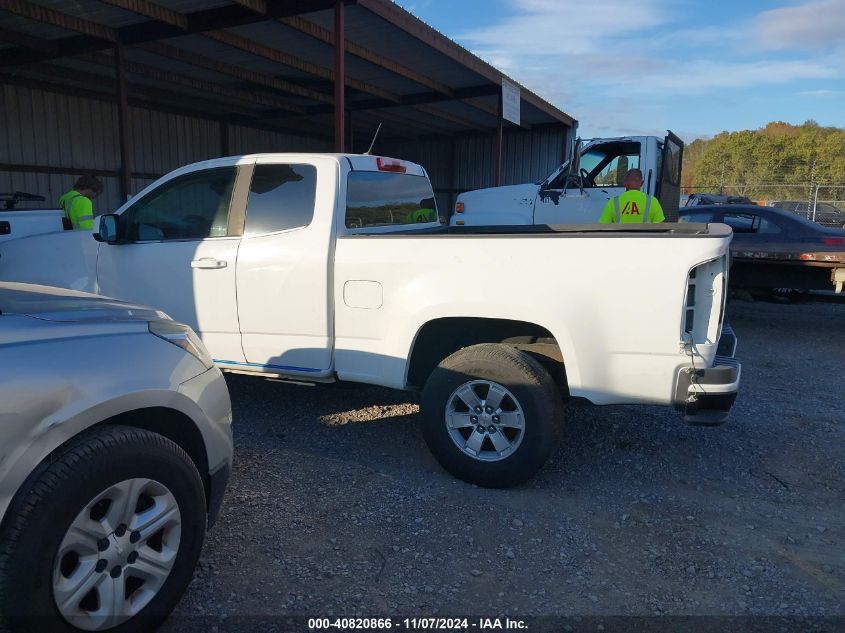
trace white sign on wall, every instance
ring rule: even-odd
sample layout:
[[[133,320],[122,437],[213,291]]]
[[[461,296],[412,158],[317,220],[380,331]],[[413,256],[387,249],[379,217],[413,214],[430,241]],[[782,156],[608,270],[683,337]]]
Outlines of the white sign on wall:
[[[504,119],[516,124],[520,126],[520,87],[502,78],[502,115]]]

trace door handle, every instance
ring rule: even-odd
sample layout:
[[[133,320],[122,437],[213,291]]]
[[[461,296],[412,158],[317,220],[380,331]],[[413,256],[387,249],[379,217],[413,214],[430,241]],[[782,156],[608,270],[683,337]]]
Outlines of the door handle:
[[[213,259],[215,258],[206,257],[191,261],[191,268],[212,269],[221,269],[227,267],[227,261]]]

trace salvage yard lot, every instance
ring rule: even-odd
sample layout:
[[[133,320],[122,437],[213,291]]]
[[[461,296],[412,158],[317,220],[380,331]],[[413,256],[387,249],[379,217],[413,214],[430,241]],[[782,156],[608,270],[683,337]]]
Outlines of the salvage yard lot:
[[[228,617],[228,631],[241,615],[404,615],[694,614],[845,615],[845,405],[842,392],[845,351],[845,302],[793,304],[734,301],[727,312],[738,335],[743,371],[741,391],[728,424],[717,428],[686,427],[673,411],[651,407],[569,408],[561,448],[537,478],[513,490],[486,490],[457,481],[440,469],[425,447],[417,425],[418,409],[407,394],[358,385],[300,386],[236,376],[228,377],[235,413],[236,464],[220,520],[209,536],[194,582],[165,630],[177,631],[188,615]]]

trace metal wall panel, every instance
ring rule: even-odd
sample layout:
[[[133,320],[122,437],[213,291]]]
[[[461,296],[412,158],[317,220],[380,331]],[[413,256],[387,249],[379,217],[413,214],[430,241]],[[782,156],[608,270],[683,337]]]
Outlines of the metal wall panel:
[[[59,196],[71,188],[77,177],[86,169],[103,170],[115,170],[119,162],[119,151],[116,144],[117,132],[117,114],[115,104],[2,84],[0,92],[0,163],[19,165],[31,165],[68,170],[67,174],[28,173],[0,171],[0,191],[22,191],[43,195],[47,200],[43,203],[32,203],[21,207],[55,207]],[[113,209],[119,201],[117,178],[102,178],[105,188],[103,194],[95,203],[95,208],[102,212]]]
[[[20,208],[54,207],[59,197],[72,187],[77,177],[88,170],[114,171],[115,176],[99,176],[104,184],[104,193],[94,202],[95,212],[102,213],[113,211],[122,203],[117,173],[120,168],[120,158],[117,109],[116,104],[10,85],[0,85],[0,163],[35,166],[60,170],[67,173],[31,173],[0,171],[0,191],[23,191],[46,196],[46,203],[21,204]],[[220,124],[214,121],[132,107],[129,113],[132,171],[141,174],[162,175],[182,165],[220,156],[222,152]],[[293,151],[322,152],[331,151],[331,143],[306,137],[235,126],[230,126],[229,150],[232,154]],[[153,179],[132,178],[132,192],[137,193]]]
[[[132,144],[132,171],[144,173],[161,175],[183,165],[221,156],[219,124],[213,121],[203,120],[185,116],[142,109],[130,108],[129,116]]]
[[[303,136],[273,132],[240,126],[229,126],[229,148],[232,155],[268,152],[332,152],[332,142]]]

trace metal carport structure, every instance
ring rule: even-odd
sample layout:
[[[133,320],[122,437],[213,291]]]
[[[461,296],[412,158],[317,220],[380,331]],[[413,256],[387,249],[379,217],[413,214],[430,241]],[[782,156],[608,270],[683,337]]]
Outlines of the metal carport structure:
[[[431,173],[441,207],[451,205],[456,191],[536,179],[560,163],[571,143],[576,120],[522,87],[520,126],[502,121],[501,97],[502,73],[388,0],[0,0],[0,116],[5,138],[0,139],[0,190],[28,190],[55,198],[79,173],[92,173],[105,179],[108,188],[100,206],[113,207],[156,177],[184,163],[215,156],[260,151],[366,151],[378,124],[382,126],[375,152],[421,162]]]

